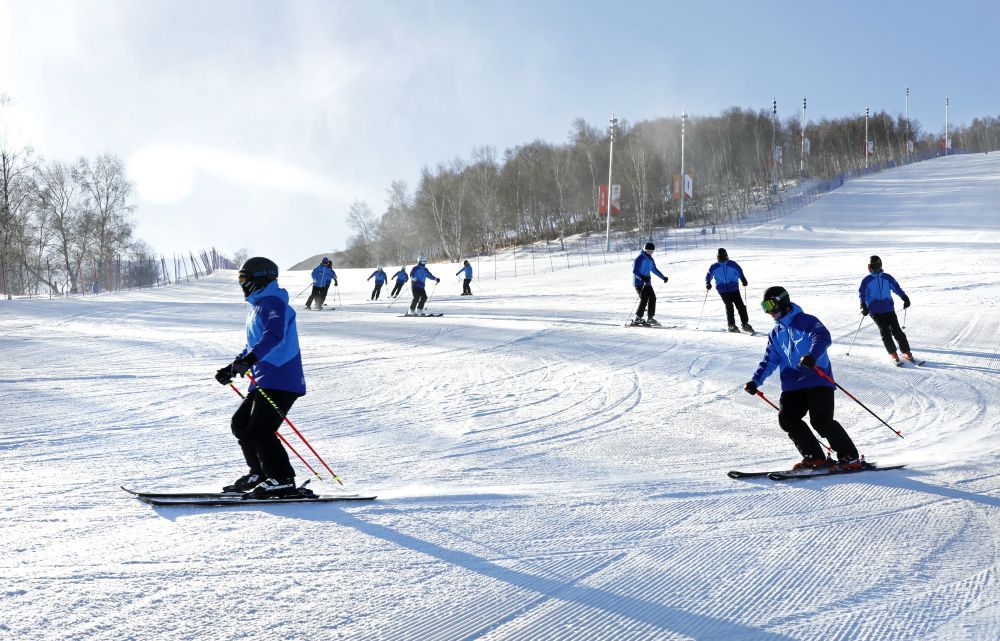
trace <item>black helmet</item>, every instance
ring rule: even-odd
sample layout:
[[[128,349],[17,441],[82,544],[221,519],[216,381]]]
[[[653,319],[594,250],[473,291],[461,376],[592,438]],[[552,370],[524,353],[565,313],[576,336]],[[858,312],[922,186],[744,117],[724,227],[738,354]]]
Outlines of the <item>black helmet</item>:
[[[872,255],[869,259],[868,267],[869,271],[874,273],[878,272],[882,270],[882,261],[880,257],[876,255]]]
[[[650,252],[655,250],[655,245],[651,242],[647,242],[644,247],[644,251]]]
[[[728,260],[728,254],[726,248],[719,248],[717,254],[717,260],[720,262],[724,262]]]
[[[262,288],[277,278],[278,274],[278,266],[272,261],[263,257],[251,257],[244,263],[239,272],[239,281],[245,297]]]
[[[791,306],[791,301],[788,293],[782,286],[772,286],[765,290],[761,304],[762,309],[769,314],[778,309],[781,313],[776,318],[783,316]]]

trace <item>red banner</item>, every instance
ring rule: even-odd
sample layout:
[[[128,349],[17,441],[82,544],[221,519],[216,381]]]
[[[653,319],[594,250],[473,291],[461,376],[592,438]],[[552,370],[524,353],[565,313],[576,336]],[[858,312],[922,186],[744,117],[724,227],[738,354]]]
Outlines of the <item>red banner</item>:
[[[598,214],[602,216],[607,215],[608,207],[608,186],[602,183],[599,187],[599,195]],[[620,185],[613,185],[611,192],[612,196],[611,201],[611,211],[612,215],[616,215],[620,213]]]

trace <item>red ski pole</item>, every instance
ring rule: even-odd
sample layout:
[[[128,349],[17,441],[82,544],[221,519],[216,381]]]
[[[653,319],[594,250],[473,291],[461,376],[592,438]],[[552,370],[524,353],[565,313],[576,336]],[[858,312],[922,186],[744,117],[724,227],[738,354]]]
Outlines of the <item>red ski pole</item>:
[[[772,402],[759,390],[757,390],[756,394],[772,407],[776,410],[780,411],[778,407]],[[829,452],[832,454],[833,452],[832,448],[825,443],[819,441],[822,446]]]
[[[275,410],[309,449],[313,454],[323,465],[337,482],[341,485],[343,485],[342,481],[338,475],[330,468],[322,458],[288,418],[284,415],[273,401],[258,385],[252,374],[248,371],[246,375],[257,388],[263,398],[269,402]]]
[[[824,372],[819,366],[814,366],[814,370],[823,378],[834,384],[839,389],[849,397],[856,402],[873,416],[898,436],[903,439],[903,435],[898,431],[893,428],[885,421],[844,388],[838,383]]]
[[[316,471],[295,449],[283,436],[280,432],[275,431],[275,433],[285,446],[293,452],[299,459],[318,479],[322,480],[322,478]],[[245,399],[245,395],[230,382],[229,384],[232,389],[239,395],[241,399]]]

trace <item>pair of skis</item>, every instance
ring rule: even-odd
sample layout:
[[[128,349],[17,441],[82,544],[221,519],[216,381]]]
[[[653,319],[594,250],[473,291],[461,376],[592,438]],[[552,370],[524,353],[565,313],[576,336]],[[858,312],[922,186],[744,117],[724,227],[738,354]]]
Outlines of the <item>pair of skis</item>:
[[[734,470],[728,472],[728,476],[733,479],[742,479],[765,478],[777,481],[806,479],[819,477],[867,472],[895,470],[905,468],[904,464],[880,467],[872,463],[865,462],[861,468],[852,470],[842,470],[832,466],[826,466],[818,468],[810,468],[794,470],[762,471],[747,472]]]
[[[243,493],[229,492],[214,493],[208,492],[177,493],[173,492],[143,492],[130,489],[124,486],[119,486],[123,490],[143,502],[155,506],[171,506],[190,507],[195,506],[208,507],[237,505],[237,506],[292,503],[321,503],[363,501],[375,500],[376,496],[359,494],[307,495],[259,499],[246,497]]]
[[[421,317],[426,318],[439,317],[443,316],[443,313],[433,313],[415,314],[406,313],[399,316],[402,317]]]

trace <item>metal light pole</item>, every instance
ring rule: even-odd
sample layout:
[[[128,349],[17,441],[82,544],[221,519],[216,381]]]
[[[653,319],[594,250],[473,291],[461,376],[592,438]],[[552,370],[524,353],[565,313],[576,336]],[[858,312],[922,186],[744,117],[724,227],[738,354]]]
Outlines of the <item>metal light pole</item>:
[[[865,164],[865,168],[868,169],[869,165],[869,119],[870,109],[866,105],[865,114],[865,142],[864,146]]]
[[[906,142],[905,144],[906,148],[907,156],[909,155],[909,145],[910,125],[908,117],[908,101],[910,93],[910,89],[907,85],[905,92],[904,109],[904,119],[906,123],[906,134],[905,138]]]
[[[945,106],[945,140],[944,138],[945,156],[948,156],[949,146],[948,123],[948,110],[950,99],[946,97]]]
[[[682,112],[681,123],[681,164],[680,187],[680,209],[678,227],[684,228],[685,224],[684,204],[685,202],[685,162],[684,158],[685,142],[685,130],[687,117],[686,112]]]
[[[772,175],[772,193],[777,195],[777,165],[775,151],[776,153],[776,98],[772,98],[772,146],[771,153]]]
[[[802,100],[801,136],[800,161],[800,176],[804,177],[806,175],[805,170],[805,123],[806,101],[805,95]]]
[[[617,119],[613,113],[610,122],[610,137],[609,160],[609,173],[607,193],[606,231],[606,252],[610,253],[611,249],[610,236],[610,224],[612,208],[612,178],[613,156],[613,146],[615,138]]]

